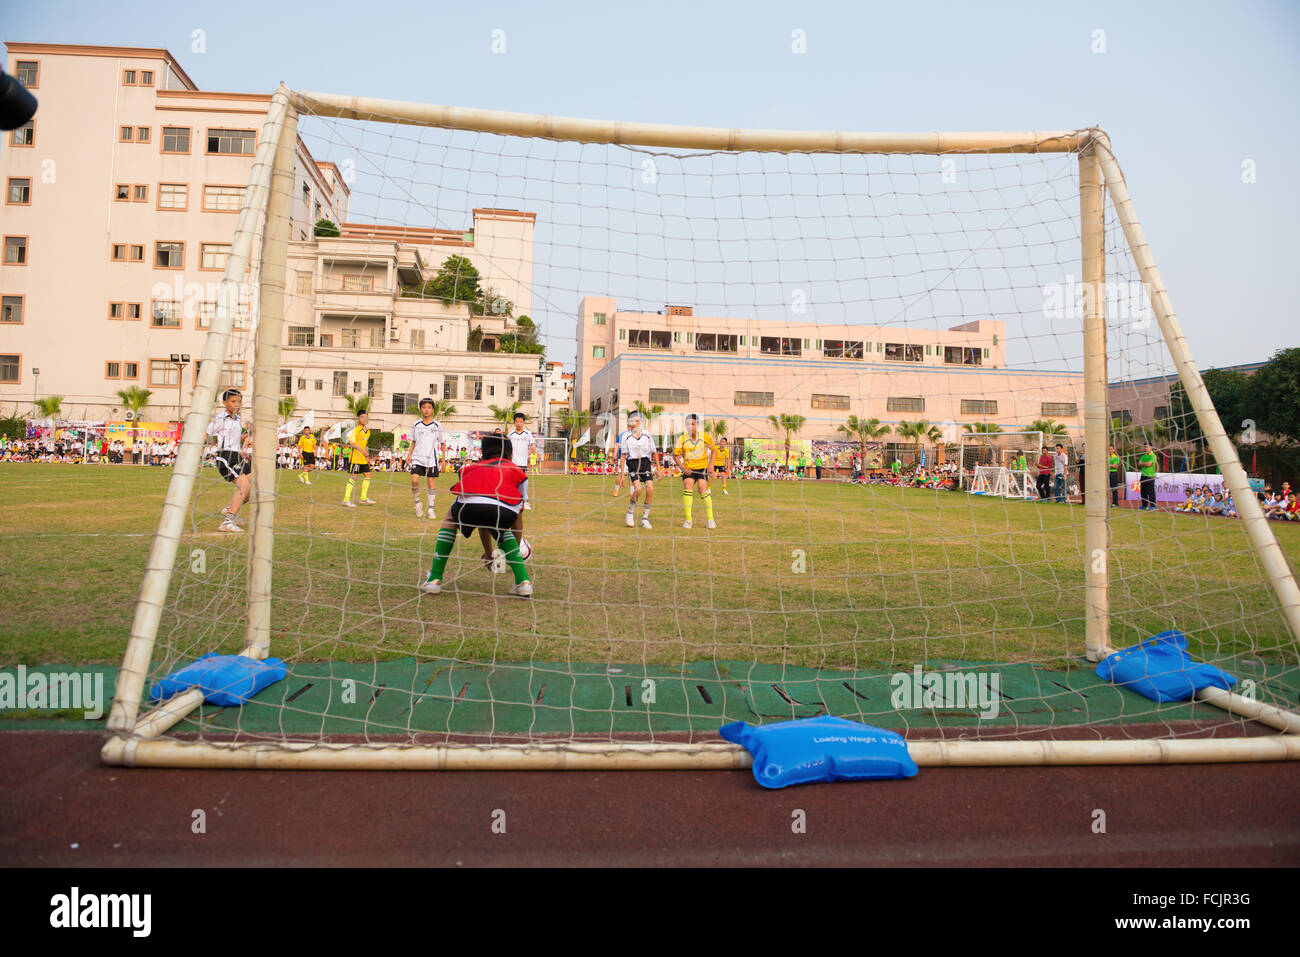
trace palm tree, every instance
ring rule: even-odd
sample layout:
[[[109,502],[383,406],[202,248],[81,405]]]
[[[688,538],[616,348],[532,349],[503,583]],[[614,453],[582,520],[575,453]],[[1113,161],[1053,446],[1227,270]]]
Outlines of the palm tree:
[[[570,439],[587,428],[591,419],[591,412],[584,410],[565,409],[559,413],[560,428]]]
[[[370,395],[347,395],[345,399],[348,411],[353,418],[359,415],[363,412],[368,412],[370,401]]]
[[[292,396],[280,398],[278,405],[278,413],[284,423],[292,417],[296,407],[296,398]]]
[[[126,410],[132,412],[132,419],[138,419],[140,411],[147,405],[149,399],[152,395],[152,390],[132,386],[116,393]]]
[[[994,423],[967,423],[962,426],[966,433],[977,434],[992,434],[1001,433],[1003,430],[1001,426]],[[1030,431],[1036,431],[1031,428]]]
[[[846,423],[838,427],[838,431],[843,433],[851,439],[856,438],[860,444],[860,460],[865,473],[866,463],[866,452],[865,447],[867,442],[883,437],[891,431],[890,427],[882,425],[876,417],[862,419],[854,415],[850,415]]]
[[[494,404],[489,405],[495,421],[502,424],[503,426],[508,425],[513,421],[514,414],[522,407],[522,401],[516,401],[509,406],[500,407]]]
[[[942,430],[924,420],[918,420],[914,422],[902,421],[894,428],[900,438],[910,439],[919,453],[920,443],[925,440],[936,444],[942,437]]]
[[[635,402],[632,408],[626,411],[629,415],[634,411],[640,414],[647,432],[651,431],[651,424],[654,418],[664,411],[664,407],[660,405],[647,406],[643,401],[638,399]]]
[[[779,415],[769,415],[769,422],[776,428],[784,433],[785,468],[789,470],[789,464],[791,437],[801,431],[806,421],[806,417],[799,415],[781,414]]]
[[[454,405],[447,399],[434,400],[433,418],[438,419],[455,415],[459,412]]]
[[[55,395],[40,399],[36,401],[35,408],[37,413],[41,418],[56,419],[61,415],[61,404],[64,397]]]
[[[1045,439],[1049,436],[1060,435],[1068,435],[1068,429],[1064,424],[1058,423],[1051,419],[1040,419],[1032,422],[1025,427],[1024,431],[1032,432],[1036,431],[1042,433]]]

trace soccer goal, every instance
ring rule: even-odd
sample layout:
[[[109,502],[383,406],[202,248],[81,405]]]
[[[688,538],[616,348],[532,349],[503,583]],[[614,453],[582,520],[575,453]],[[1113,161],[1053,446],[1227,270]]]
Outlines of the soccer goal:
[[[973,494],[991,495],[997,497],[1031,499],[1036,497],[1028,471],[1010,469],[1002,466],[992,466],[982,465],[976,466],[973,479],[969,491]]]
[[[993,133],[792,132],[694,128],[536,116],[281,90],[271,100],[141,588],[108,722],[103,760],[130,766],[443,769],[742,768],[750,756],[717,736],[720,724],[835,715],[902,732],[918,765],[1246,761],[1299,758],[1300,597],[1289,558],[1261,513],[1183,337],[1108,138],[1100,129]],[[450,477],[314,474],[310,484],[275,466],[277,402],[299,368],[335,369],[336,388],[299,396],[322,423],[348,420],[341,393],[370,396],[376,434],[391,392],[395,409],[438,389],[444,430],[482,437],[510,425],[509,402],[531,410],[538,352],[575,367],[572,433],[637,402],[665,410],[687,477],[710,460],[690,418],[795,460],[813,441],[962,448],[961,462],[992,495],[951,495],[939,487],[817,481],[809,454],[804,482],[712,479],[708,491],[656,473],[654,501],[636,500],[600,466],[537,476],[520,520],[532,554],[508,575],[483,556],[478,538],[436,534],[453,498]],[[1111,430],[1107,384],[1167,378],[1181,390],[1172,412],[1185,443],[1218,465],[1241,520],[1109,508],[1106,469],[1086,469],[1086,506],[1024,508],[1012,452],[1037,457],[1043,419],[1058,423],[1100,463],[1109,444],[1128,456],[1137,438]],[[1095,675],[1097,661],[1174,629],[1195,658],[1230,674],[1233,682],[1179,701],[1157,701]],[[247,368],[252,455],[247,534],[217,529],[232,485],[199,462],[229,369]],[[283,668],[275,682],[227,707],[197,684],[165,697],[160,682],[210,652]],[[307,236],[297,168],[309,162],[339,170],[350,208],[336,235]],[[1002,436],[960,436],[962,416],[1001,426]],[[436,560],[445,563],[438,595],[420,591]],[[570,448],[539,443],[544,472]],[[511,593],[512,573],[529,575],[530,599]]]
[[[1025,431],[1010,431],[963,433],[959,445],[959,456],[961,483],[964,488],[970,486],[979,468],[991,466],[1019,472],[1035,473],[1044,442],[1043,433],[1039,430]],[[1033,483],[1031,478],[1030,498]]]

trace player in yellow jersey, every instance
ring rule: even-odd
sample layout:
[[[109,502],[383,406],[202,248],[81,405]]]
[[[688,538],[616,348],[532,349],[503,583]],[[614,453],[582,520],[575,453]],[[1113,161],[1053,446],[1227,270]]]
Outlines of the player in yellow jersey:
[[[711,436],[700,432],[698,416],[693,413],[687,416],[686,423],[687,431],[679,439],[674,450],[674,456],[681,466],[684,483],[683,501],[686,517],[683,528],[692,529],[692,491],[697,490],[706,510],[708,529],[718,528],[713,517],[712,501],[708,481],[708,470],[713,466],[716,446]]]
[[[355,506],[350,500],[357,476],[361,476],[360,504],[365,505],[377,504],[368,498],[370,466],[367,451],[370,432],[367,425],[369,415],[365,410],[357,414],[357,424],[351,432],[346,450],[348,454],[350,476],[346,486],[343,505],[350,508]]]
[[[315,453],[317,445],[315,436],[309,427],[304,425],[300,438],[296,444],[301,454],[301,466],[302,470],[299,475],[299,481],[306,485],[312,484],[308,476],[315,466]]]
[[[720,478],[722,486],[722,494],[729,495],[726,486],[729,452],[728,446],[724,443],[719,443],[716,448],[714,460],[713,471]]]

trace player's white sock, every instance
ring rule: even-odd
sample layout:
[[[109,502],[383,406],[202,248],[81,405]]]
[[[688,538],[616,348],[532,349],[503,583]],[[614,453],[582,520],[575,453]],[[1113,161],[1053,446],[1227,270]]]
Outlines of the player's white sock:
[[[434,509],[436,496],[435,490],[429,489],[427,491],[427,504],[429,512],[432,514]]]

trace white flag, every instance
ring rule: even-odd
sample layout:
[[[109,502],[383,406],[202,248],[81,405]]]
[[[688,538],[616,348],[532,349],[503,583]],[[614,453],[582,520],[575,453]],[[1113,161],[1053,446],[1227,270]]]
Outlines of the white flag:
[[[342,432],[342,423],[337,423],[326,431],[322,437],[322,441],[337,441],[341,440]]]
[[[574,449],[578,448],[586,444],[590,441],[590,433],[584,432],[580,438],[576,440],[573,444]]]
[[[280,427],[277,431],[278,437],[282,438],[295,436],[300,434],[304,427],[314,430],[315,425],[314,420],[314,410],[308,410],[303,416],[289,420],[286,424]]]

